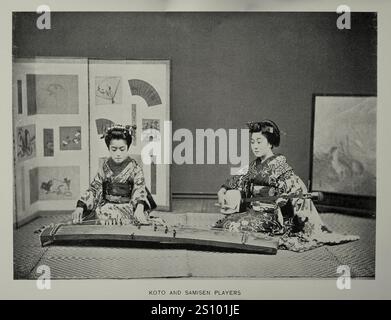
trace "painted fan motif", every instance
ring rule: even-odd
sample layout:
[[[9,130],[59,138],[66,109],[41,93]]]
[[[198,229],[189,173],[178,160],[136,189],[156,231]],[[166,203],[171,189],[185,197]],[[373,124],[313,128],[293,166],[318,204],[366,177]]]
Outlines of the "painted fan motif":
[[[152,85],[145,81],[138,79],[132,79],[128,81],[131,92],[132,95],[136,95],[142,97],[146,102],[149,107],[158,105],[162,104],[161,98],[156,90]]]
[[[95,120],[96,123],[97,131],[99,135],[103,135],[106,129],[110,127],[112,125],[114,125],[114,122],[108,119],[100,118]]]
[[[96,103],[99,105],[111,103],[112,104],[121,104],[121,77],[96,77],[95,81]]]

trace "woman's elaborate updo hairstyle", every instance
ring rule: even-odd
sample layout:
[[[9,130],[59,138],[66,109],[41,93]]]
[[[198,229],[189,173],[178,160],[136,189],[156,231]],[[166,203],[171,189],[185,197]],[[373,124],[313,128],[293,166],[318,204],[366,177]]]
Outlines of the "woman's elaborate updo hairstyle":
[[[107,148],[109,148],[111,140],[125,140],[128,148],[129,148],[132,142],[132,134],[136,127],[127,125],[125,126],[117,124],[108,128],[102,137],[102,140],[104,137]]]
[[[247,123],[250,133],[252,133],[261,132],[266,138],[269,143],[272,147],[278,147],[280,143],[280,131],[278,127],[273,121],[269,120],[264,120],[260,122],[251,122]]]

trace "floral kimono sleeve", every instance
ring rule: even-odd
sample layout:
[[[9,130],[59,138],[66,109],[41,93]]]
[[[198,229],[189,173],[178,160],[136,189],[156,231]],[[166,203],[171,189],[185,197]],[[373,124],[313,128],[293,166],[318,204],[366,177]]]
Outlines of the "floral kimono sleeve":
[[[221,187],[226,189],[227,190],[231,190],[236,189],[234,190],[241,189],[245,189],[245,185],[249,180],[249,173],[254,171],[255,165],[255,161],[254,161],[248,166],[246,166],[238,170],[238,174],[232,176],[226,180],[226,181]]]
[[[225,188],[227,190],[238,189],[242,187],[242,180],[243,176],[241,175],[235,175],[226,180],[226,181],[221,187]]]
[[[304,183],[299,176],[296,175],[291,167],[287,164],[285,156],[280,156],[278,160],[278,165],[275,171],[276,182],[280,195],[281,193],[288,194],[293,194],[299,196],[300,198],[301,194],[307,193],[307,189]],[[292,204],[294,205],[301,201],[297,198],[292,198]]]
[[[283,193],[300,195],[302,193],[306,193],[307,189],[303,181],[295,174],[293,170],[291,170],[281,175],[278,179],[278,184],[279,188]]]
[[[81,195],[81,197],[77,203],[77,207],[81,207],[85,210],[91,211],[95,211],[98,205],[98,204],[102,202],[103,186],[103,172],[104,171],[100,170],[98,172],[91,183],[89,187],[84,194]]]
[[[303,201],[303,199],[299,199],[300,195],[307,193],[307,189],[304,183],[301,179],[301,178],[296,175],[293,170],[290,170],[279,177],[278,182],[279,189],[281,193],[288,194],[293,194],[299,196],[296,198],[292,198],[292,205],[297,209],[302,205]]]
[[[135,166],[133,170],[133,188],[131,196],[130,204],[133,206],[133,210],[135,210],[138,204],[143,204],[144,206],[144,211],[149,209],[149,205],[148,202],[144,176],[141,166],[136,163],[135,162]]]

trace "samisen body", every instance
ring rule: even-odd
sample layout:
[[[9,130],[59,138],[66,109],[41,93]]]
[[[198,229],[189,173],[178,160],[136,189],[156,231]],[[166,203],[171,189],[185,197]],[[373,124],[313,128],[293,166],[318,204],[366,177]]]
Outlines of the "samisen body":
[[[180,319],[182,317],[185,311],[186,307],[170,306],[162,306],[161,304],[157,304],[159,305],[155,307],[152,307],[151,314],[156,315],[178,315]]]

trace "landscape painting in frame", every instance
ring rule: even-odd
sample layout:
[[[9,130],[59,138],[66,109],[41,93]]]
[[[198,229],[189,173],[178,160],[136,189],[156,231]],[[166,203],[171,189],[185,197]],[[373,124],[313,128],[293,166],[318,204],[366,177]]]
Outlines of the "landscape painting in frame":
[[[31,185],[29,190],[38,190],[35,200],[66,200],[77,199],[80,194],[80,187],[79,183],[80,169],[78,166],[66,166],[62,167],[39,167],[32,170],[35,170],[34,174],[36,178],[30,180]],[[30,172],[30,177],[33,175]]]
[[[325,192],[363,196],[376,196],[376,97],[372,96],[314,96],[313,152],[312,175],[312,189]]]
[[[44,114],[77,114],[79,110],[78,75],[59,75],[37,74],[26,74],[27,90],[27,115]]]

